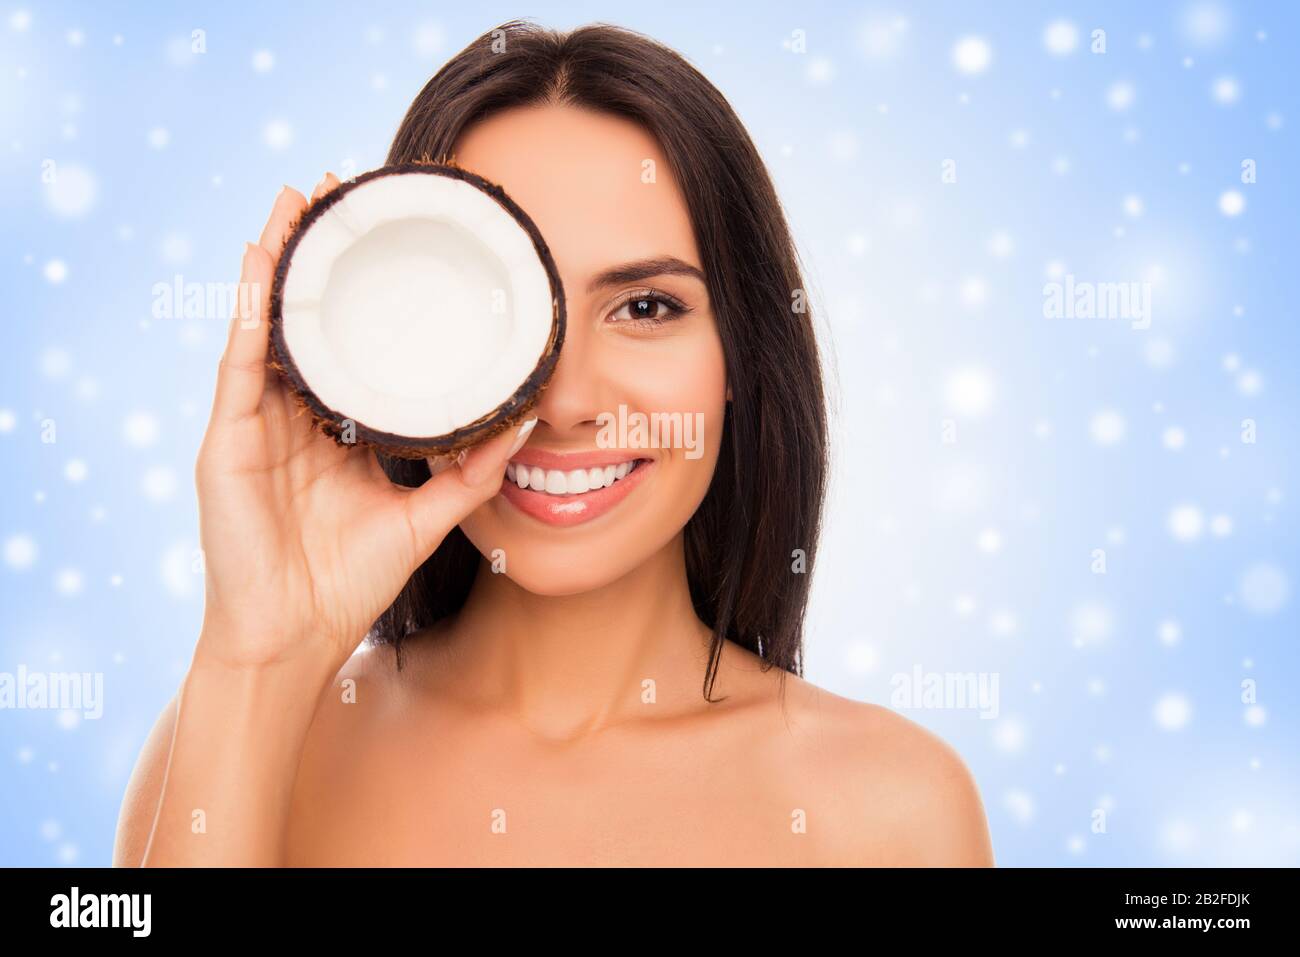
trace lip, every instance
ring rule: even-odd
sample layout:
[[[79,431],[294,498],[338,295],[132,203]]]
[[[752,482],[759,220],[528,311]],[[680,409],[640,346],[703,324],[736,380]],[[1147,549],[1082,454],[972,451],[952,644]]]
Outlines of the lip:
[[[611,485],[589,492],[571,495],[555,496],[530,489],[521,489],[516,482],[503,478],[500,495],[523,513],[549,526],[568,527],[589,522],[608,512],[630,495],[656,466],[655,460],[640,458],[638,466],[624,478]],[[527,454],[521,452],[512,462],[546,469],[569,470],[617,464],[636,457],[614,450],[591,453],[560,454],[528,449]]]

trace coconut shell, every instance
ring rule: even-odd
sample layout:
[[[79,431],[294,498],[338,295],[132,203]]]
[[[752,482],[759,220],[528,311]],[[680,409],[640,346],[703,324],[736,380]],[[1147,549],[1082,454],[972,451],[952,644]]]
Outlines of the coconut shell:
[[[310,204],[290,230],[275,270],[270,301],[270,352],[267,363],[276,370],[305,411],[312,416],[315,426],[342,446],[365,445],[392,456],[415,459],[452,455],[478,444],[523,421],[536,404],[556,367],[566,330],[566,303],[562,284],[553,255],[533,220],[499,185],[458,166],[446,164],[408,163],[381,167],[348,180]],[[283,293],[294,251],[306,232],[316,220],[357,186],[376,178],[401,173],[417,173],[450,177],[465,181],[489,195],[523,227],[531,239],[547,275],[553,296],[551,330],[547,345],[530,374],[511,397],[483,417],[442,436],[403,436],[376,429],[324,404],[302,376],[286,346],[282,318]]]

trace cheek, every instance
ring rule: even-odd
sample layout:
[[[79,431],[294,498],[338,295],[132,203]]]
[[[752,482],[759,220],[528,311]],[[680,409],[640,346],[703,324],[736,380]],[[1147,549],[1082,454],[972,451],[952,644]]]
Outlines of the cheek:
[[[720,341],[715,332],[662,344],[663,348],[638,356],[637,361],[623,364],[618,376],[620,387],[629,406],[647,413],[659,412],[703,415],[706,423],[705,439],[712,445],[717,446],[726,390],[725,363]]]

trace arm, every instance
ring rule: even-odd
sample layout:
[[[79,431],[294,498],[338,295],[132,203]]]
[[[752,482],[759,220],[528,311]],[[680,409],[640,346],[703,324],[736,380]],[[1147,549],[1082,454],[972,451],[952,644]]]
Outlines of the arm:
[[[143,800],[137,817],[124,827],[138,832],[142,824],[150,825],[147,845],[138,859],[139,866],[281,866],[284,862],[284,837],[296,772],[318,697],[331,680],[327,669],[282,665],[240,669],[196,656],[172,708],[174,727],[159,740],[153,759],[161,769],[161,781],[151,781],[154,801]],[[157,813],[145,819],[152,803]]]
[[[413,489],[391,484],[371,449],[340,445],[315,429],[277,377],[267,374],[268,310],[275,265],[288,233],[308,203],[301,193],[284,188],[259,241],[245,248],[240,289],[256,290],[249,315],[235,315],[220,366],[211,419],[196,464],[201,539],[205,558],[205,617],[193,660],[180,690],[149,736],[123,803],[114,858],[117,864],[155,866],[282,865],[286,827],[296,774],[319,698],[377,618],[454,525],[499,491],[508,458],[527,437],[528,427],[501,432]],[[327,175],[313,196],[339,185]]]

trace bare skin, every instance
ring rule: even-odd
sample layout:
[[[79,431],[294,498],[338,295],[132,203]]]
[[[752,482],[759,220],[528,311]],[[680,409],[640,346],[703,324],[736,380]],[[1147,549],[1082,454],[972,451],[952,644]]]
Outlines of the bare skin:
[[[707,428],[702,458],[659,449],[651,476],[610,512],[573,529],[546,526],[496,495],[516,437],[508,433],[472,451],[464,464],[439,463],[433,480],[415,492],[393,489],[362,449],[341,450],[294,416],[278,382],[262,373],[266,323],[233,325],[198,473],[208,590],[204,624],[190,673],[147,741],[124,801],[114,859],[118,865],[992,865],[992,851],[978,791],[962,760],[936,736],[886,709],[836,696],[794,676],[762,671],[760,658],[730,642],[724,646],[711,704],[702,695],[710,635],[690,603],[680,531],[706,492],[717,458],[719,427]],[[561,453],[593,449],[596,411],[618,407],[699,409],[717,427],[728,397],[725,370],[704,281],[672,274],[606,287],[594,280],[611,266],[662,255],[699,265],[687,210],[657,143],[634,123],[569,107],[548,105],[505,111],[470,127],[456,147],[456,161],[503,185],[534,218],[553,251],[569,298],[570,334],[554,378],[538,406],[528,446]],[[455,524],[485,554],[501,546],[511,558],[507,575],[482,570],[461,613],[408,640],[402,672],[387,647],[352,653],[365,629]],[[245,280],[269,283],[280,243],[307,200],[291,191],[281,195],[262,239],[244,259]],[[620,302],[647,283],[688,305],[687,313],[653,330],[619,319]],[[644,158],[655,159],[659,178],[650,189],[639,176]]]

